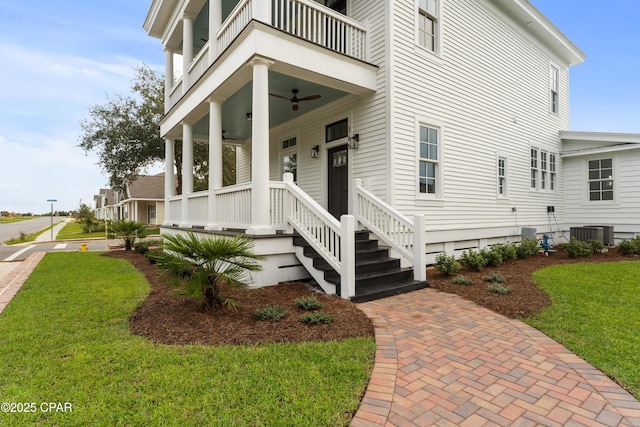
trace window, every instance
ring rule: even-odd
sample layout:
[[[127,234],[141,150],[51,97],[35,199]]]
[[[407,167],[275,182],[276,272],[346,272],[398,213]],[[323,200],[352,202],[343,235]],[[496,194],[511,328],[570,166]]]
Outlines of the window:
[[[418,27],[417,31],[418,39],[418,44],[431,52],[437,53],[438,39],[438,7],[439,0],[418,0]]]
[[[507,197],[507,159],[503,157],[498,157],[497,169],[498,197]]]
[[[297,137],[293,137],[288,139],[287,139],[282,142],[282,173],[293,173],[293,181],[297,183],[297,151],[296,153]]]
[[[557,114],[559,113],[559,69],[551,65],[550,70],[550,108],[552,113]]]
[[[533,190],[552,192],[556,192],[557,182],[557,154],[552,152],[547,151],[532,147],[530,151],[530,168],[531,172],[530,187]]]
[[[531,171],[531,181],[530,185],[532,189],[537,189],[538,183],[538,150],[534,148],[531,148],[531,155],[530,153],[531,159],[530,163]]]
[[[325,142],[328,143],[340,139],[348,137],[348,120],[346,117],[345,119],[332,123],[326,126],[325,132],[326,132],[325,138]]]
[[[556,189],[556,154],[550,152],[549,157],[549,190],[551,191],[555,191]]]
[[[324,2],[325,6],[326,6],[341,14],[346,15],[347,11],[346,0],[325,0]]]
[[[419,174],[418,181],[420,194],[431,194],[435,195],[437,191],[437,179],[439,163],[438,148],[438,130],[434,128],[421,125],[419,131]]]
[[[611,158],[606,159],[592,160],[588,160],[588,174],[589,196],[590,201],[613,201],[613,162]]]

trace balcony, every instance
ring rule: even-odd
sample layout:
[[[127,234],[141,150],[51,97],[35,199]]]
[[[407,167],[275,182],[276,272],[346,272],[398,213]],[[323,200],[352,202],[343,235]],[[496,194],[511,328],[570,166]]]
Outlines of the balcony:
[[[270,5],[263,0],[241,0],[225,20],[216,34],[216,39],[207,41],[199,51],[182,77],[175,81],[169,93],[169,105],[174,106],[190,86],[195,84],[210,66],[233,42],[252,20],[263,22],[280,31],[354,59],[366,61],[366,28],[361,24],[312,0],[272,0]],[[185,77],[188,84],[184,86],[183,81]]]

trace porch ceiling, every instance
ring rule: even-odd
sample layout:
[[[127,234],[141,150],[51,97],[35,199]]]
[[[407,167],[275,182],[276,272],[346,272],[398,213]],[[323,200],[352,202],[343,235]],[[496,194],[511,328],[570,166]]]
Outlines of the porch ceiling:
[[[269,121],[270,127],[274,127],[305,114],[347,95],[347,93],[312,82],[270,71],[269,76],[269,92],[285,96],[289,98],[293,96],[291,89],[299,89],[298,98],[314,95],[321,95],[320,99],[300,102],[298,111],[293,111],[291,101],[270,96],[269,103],[270,116]],[[237,140],[233,142],[241,142],[251,137],[251,122],[246,120],[246,115],[252,110],[252,82],[249,82],[225,101],[222,108],[222,123],[226,138]],[[209,136],[209,121],[207,115],[194,125],[194,135]]]

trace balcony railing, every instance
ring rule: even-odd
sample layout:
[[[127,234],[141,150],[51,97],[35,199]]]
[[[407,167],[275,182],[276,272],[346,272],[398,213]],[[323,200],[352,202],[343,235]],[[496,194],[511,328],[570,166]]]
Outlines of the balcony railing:
[[[359,23],[312,0],[272,0],[271,9],[271,20],[269,24],[278,29],[308,41],[338,52],[365,61],[366,49],[366,28]],[[253,18],[253,0],[242,0],[237,5],[223,24],[217,35],[218,52],[224,51],[248,24]]]

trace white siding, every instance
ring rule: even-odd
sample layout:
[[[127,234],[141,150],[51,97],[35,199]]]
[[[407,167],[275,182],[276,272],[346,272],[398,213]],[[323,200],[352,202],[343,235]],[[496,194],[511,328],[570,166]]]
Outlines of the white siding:
[[[573,157],[565,159],[566,189],[566,217],[568,226],[603,225],[614,226],[614,230],[618,239],[640,234],[640,187],[638,183],[640,179],[640,149],[613,153],[605,153],[582,157]],[[587,176],[587,160],[612,158],[614,166],[614,202],[589,202]]]
[[[555,205],[558,218],[563,216],[563,198],[562,165],[558,156],[558,187],[555,193],[529,191],[529,146],[535,146],[551,152],[561,153],[559,131],[568,129],[568,68],[561,65],[539,44],[520,29],[493,6],[482,0],[445,0],[442,27],[442,53],[440,57],[420,52],[414,41],[415,10],[413,1],[395,2],[393,29],[395,49],[394,57],[395,95],[393,100],[395,135],[395,206],[406,213],[421,211],[427,214],[429,227],[486,227],[518,223],[522,226],[547,223],[546,205]],[[417,197],[416,162],[416,120],[422,116],[441,123],[443,133],[441,157],[442,173],[442,196],[440,200],[423,200]],[[496,157],[498,153],[509,160],[509,200],[498,200],[496,196]],[[549,66],[552,60],[560,70],[560,115],[550,114]]]

